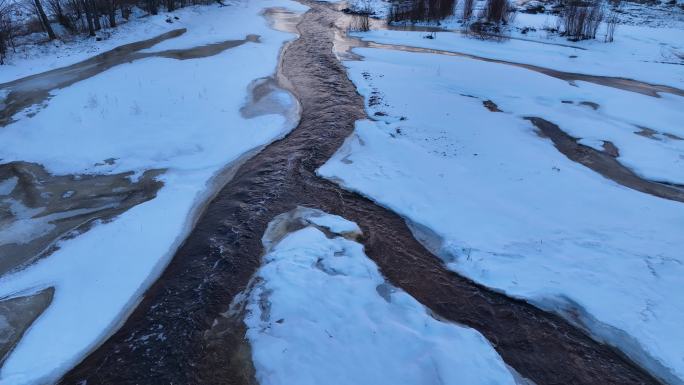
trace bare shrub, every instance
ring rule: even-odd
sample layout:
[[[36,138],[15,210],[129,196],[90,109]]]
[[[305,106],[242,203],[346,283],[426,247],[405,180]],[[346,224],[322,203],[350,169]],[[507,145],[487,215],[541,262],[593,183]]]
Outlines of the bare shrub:
[[[569,0],[561,14],[559,19],[559,28],[562,32],[562,35],[567,36],[569,40],[577,41],[587,39],[594,39],[596,35],[599,26],[603,20],[604,16],[603,7],[600,0]]]
[[[607,16],[605,20],[606,26],[605,42],[614,42],[614,37],[615,31],[619,22],[619,14],[622,13],[622,0],[607,0],[607,2],[610,6],[610,11]]]
[[[501,29],[499,24],[490,23],[485,21],[476,21],[463,30],[464,33],[471,37],[474,37],[483,40],[502,42],[507,40],[511,37],[508,34],[502,33]]]
[[[484,18],[487,22],[497,24],[506,24],[512,20],[514,16],[515,12],[514,8],[510,4],[508,0],[487,0],[484,8],[481,15],[481,18]]]

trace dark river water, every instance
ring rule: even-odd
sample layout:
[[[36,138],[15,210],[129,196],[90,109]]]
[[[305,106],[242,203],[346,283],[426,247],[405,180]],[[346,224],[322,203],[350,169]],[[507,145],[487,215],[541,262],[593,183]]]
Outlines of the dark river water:
[[[300,206],[316,208],[357,222],[365,235],[362,240],[367,252],[392,284],[405,290],[443,319],[457,322],[477,329],[489,339],[506,362],[523,376],[539,384],[656,384],[655,380],[611,348],[596,342],[558,316],[546,313],[528,304],[491,291],[446,269],[443,263],[414,238],[404,219],[367,199],[316,176],[315,170],[323,164],[352,132],[356,120],[366,118],[363,101],[333,52],[334,28],[339,13],[325,5],[313,3],[298,25],[299,39],[287,45],[282,55],[278,79],[295,93],[302,107],[300,124],[285,138],[273,143],[245,162],[205,209],[192,231],[161,276],[147,292],[133,313],[115,333],[60,381],[65,384],[164,384],[247,384],[255,382],[249,347],[246,343],[239,306],[235,306],[261,262],[262,250],[261,238],[269,222],[276,216]]]

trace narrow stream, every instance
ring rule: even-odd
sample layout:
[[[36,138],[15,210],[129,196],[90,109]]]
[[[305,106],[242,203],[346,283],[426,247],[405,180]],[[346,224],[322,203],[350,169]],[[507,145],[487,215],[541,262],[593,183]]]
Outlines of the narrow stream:
[[[255,383],[249,348],[244,340],[244,326],[235,306],[261,262],[262,249],[261,238],[269,222],[276,216],[301,205],[340,215],[359,224],[366,235],[363,241],[367,252],[391,283],[406,291],[441,317],[476,328],[489,339],[506,362],[525,377],[539,384],[657,384],[654,379],[610,348],[597,343],[559,317],[544,312],[528,304],[488,290],[446,269],[442,262],[415,240],[404,219],[364,198],[316,176],[314,171],[323,164],[352,132],[356,120],[365,118],[364,103],[333,51],[334,31],[331,27],[339,19],[339,13],[319,3],[307,3],[311,8],[298,23],[300,38],[285,47],[278,73],[286,78],[301,103],[302,113],[299,126],[286,137],[268,146],[241,166],[234,176],[208,205],[196,225],[158,281],[150,288],[136,309],[120,329],[60,381],[65,384],[132,384],[140,382],[186,384],[248,384]]]

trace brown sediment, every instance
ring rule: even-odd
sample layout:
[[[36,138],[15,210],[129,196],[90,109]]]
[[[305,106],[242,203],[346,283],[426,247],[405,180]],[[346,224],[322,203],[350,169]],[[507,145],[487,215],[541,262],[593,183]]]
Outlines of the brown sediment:
[[[597,103],[588,101],[582,101],[578,104],[582,105],[587,106],[593,109],[594,110],[598,110],[600,107],[601,106]]]
[[[454,51],[426,48],[397,44],[378,43],[371,40],[364,40],[346,35],[344,32],[350,23],[349,15],[341,14],[335,22],[336,29],[335,44],[335,50],[339,58],[349,60],[361,60],[360,56],[352,52],[352,48],[370,48],[394,50],[406,52],[438,54],[440,55],[462,57],[487,62],[509,65],[527,69],[569,82],[583,81],[655,97],[660,97],[659,93],[668,93],[684,97],[684,90],[672,86],[652,84],[627,78],[594,75],[568,72],[522,63],[490,58]],[[371,29],[379,29],[435,32],[444,31],[438,27],[400,26],[388,25],[384,20],[371,19]],[[592,102],[580,102],[595,109],[599,106]],[[327,4],[329,8],[339,12],[339,7],[334,4]],[[540,44],[544,42],[529,40]],[[583,49],[574,46],[567,47]],[[493,37],[500,36],[493,33]]]
[[[129,44],[123,45],[78,63],[5,83],[0,84],[0,90],[8,93],[0,103],[0,127],[13,122],[13,115],[31,106],[46,102],[50,97],[50,91],[60,89],[89,78],[119,65],[151,57],[161,57],[182,60],[202,58],[216,55],[228,49],[236,47],[249,42],[259,42],[259,36],[251,34],[240,40],[231,40],[184,49],[174,49],[155,52],[138,52],[144,49],[150,48],[162,41],[177,37],[186,32],[184,28],[170,31],[153,38]]]
[[[566,72],[524,63],[518,63],[504,60],[488,58],[461,52],[396,44],[377,43],[373,41],[347,37],[345,43],[340,45],[348,55],[354,58],[359,58],[350,50],[361,47],[392,50],[415,53],[425,53],[467,58],[486,62],[509,65],[526,69],[569,82],[582,81],[642,94],[654,97],[660,97],[659,93],[668,93],[680,96],[684,96],[684,90],[672,86],[652,84],[627,78],[603,76]]]
[[[248,42],[258,43],[260,39],[259,35],[248,34],[245,39],[239,40],[228,40],[216,43],[213,43],[195,47],[182,49],[173,49],[156,52],[136,53],[131,59],[131,61],[152,57],[161,57],[182,60],[204,58],[216,55],[224,51],[241,45]]]
[[[494,112],[502,112],[494,102],[490,100],[486,100],[482,102],[484,107],[488,109],[489,111]]]
[[[332,50],[335,37],[331,26],[339,16],[324,5],[312,2],[298,27],[301,36],[282,53],[281,71],[290,81],[302,105],[302,117],[299,126],[285,138],[275,142],[242,165],[235,175],[209,204],[194,228],[160,278],[147,292],[139,305],[120,329],[60,381],[64,384],[131,384],[135,383],[228,384],[250,383],[254,379],[246,378],[252,369],[244,367],[244,326],[239,323],[221,327],[223,321],[239,301],[260,263],[263,250],[261,238],[272,218],[300,206],[311,207],[342,216],[359,224],[365,236],[362,240],[367,252],[392,284],[401,288],[431,309],[439,317],[474,327],[488,338],[506,362],[524,376],[540,384],[654,384],[658,382],[608,346],[599,344],[561,318],[544,312],[528,304],[491,291],[450,271],[415,239],[403,218],[356,194],[318,177],[315,172],[337,149],[352,132],[356,121],[365,118],[363,98],[359,95]],[[161,331],[165,338],[145,338]]]
[[[98,220],[107,221],[137,205],[154,198],[164,183],[156,179],[165,170],[147,170],[136,180],[132,182],[133,172],[105,175],[80,174],[76,175],[55,175],[48,173],[42,165],[25,162],[12,162],[0,165],[0,183],[9,183],[11,191],[0,195],[0,231],[5,232],[0,237],[0,276],[8,272],[25,266],[55,251],[57,240],[75,236],[88,230]],[[35,230],[33,234],[18,233],[14,234],[10,230],[13,225],[20,222],[27,223]]]
[[[0,335],[0,366],[2,365],[21,338],[25,332],[50,304],[54,294],[54,288],[50,287],[33,294],[17,296],[10,298],[0,299]]]
[[[605,153],[610,156],[614,158],[620,157],[619,150],[612,142],[608,141],[603,141],[602,145],[604,152]]]
[[[684,96],[684,90],[672,86],[652,84],[631,79],[619,77],[612,77],[566,72],[533,65],[483,57],[459,52],[435,49],[422,48],[403,45],[398,45],[379,43],[369,41],[365,41],[358,45],[362,47],[396,50],[406,52],[440,54],[441,55],[462,57],[487,62],[509,65],[527,69],[569,82],[582,81],[642,94],[654,97],[660,97],[659,93],[668,93],[680,96]]]
[[[655,136],[660,133],[656,131],[647,127],[640,126],[636,126],[639,128],[639,131],[635,132],[636,134],[650,139],[657,140],[662,140],[659,138]]]
[[[684,140],[684,138],[678,136],[674,134],[668,133],[662,133],[662,135],[668,138],[673,140],[677,140],[681,141]]]
[[[637,125],[637,127],[640,130],[633,133],[651,139],[658,141],[662,141],[664,139],[658,135],[660,135],[669,139],[674,140],[684,140],[684,139],[674,134],[662,132],[662,133],[647,127]]]
[[[615,159],[618,153],[617,149],[611,142],[604,142],[605,152],[599,151],[588,146],[578,143],[578,139],[571,136],[562,131],[557,125],[539,117],[526,117],[526,119],[533,123],[544,137],[551,139],[557,149],[572,161],[579,163],[607,178],[623,186],[654,196],[675,201],[684,202],[684,187],[676,185],[656,182],[645,179],[639,176]],[[614,156],[611,152],[610,147],[614,148]]]

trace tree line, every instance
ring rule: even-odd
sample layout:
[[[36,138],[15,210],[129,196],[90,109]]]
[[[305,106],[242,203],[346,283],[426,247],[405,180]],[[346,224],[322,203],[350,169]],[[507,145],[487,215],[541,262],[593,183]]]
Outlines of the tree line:
[[[131,14],[133,7],[137,7],[152,15],[157,15],[161,10],[170,11],[190,5],[205,4],[216,1],[222,4],[221,0],[0,0],[0,64],[2,64],[9,50],[14,49],[18,37],[39,31],[45,34],[47,39],[51,40],[59,38],[54,27],[58,25],[60,29],[70,34],[87,34],[94,37],[100,29],[116,27],[118,22],[128,20]]]

